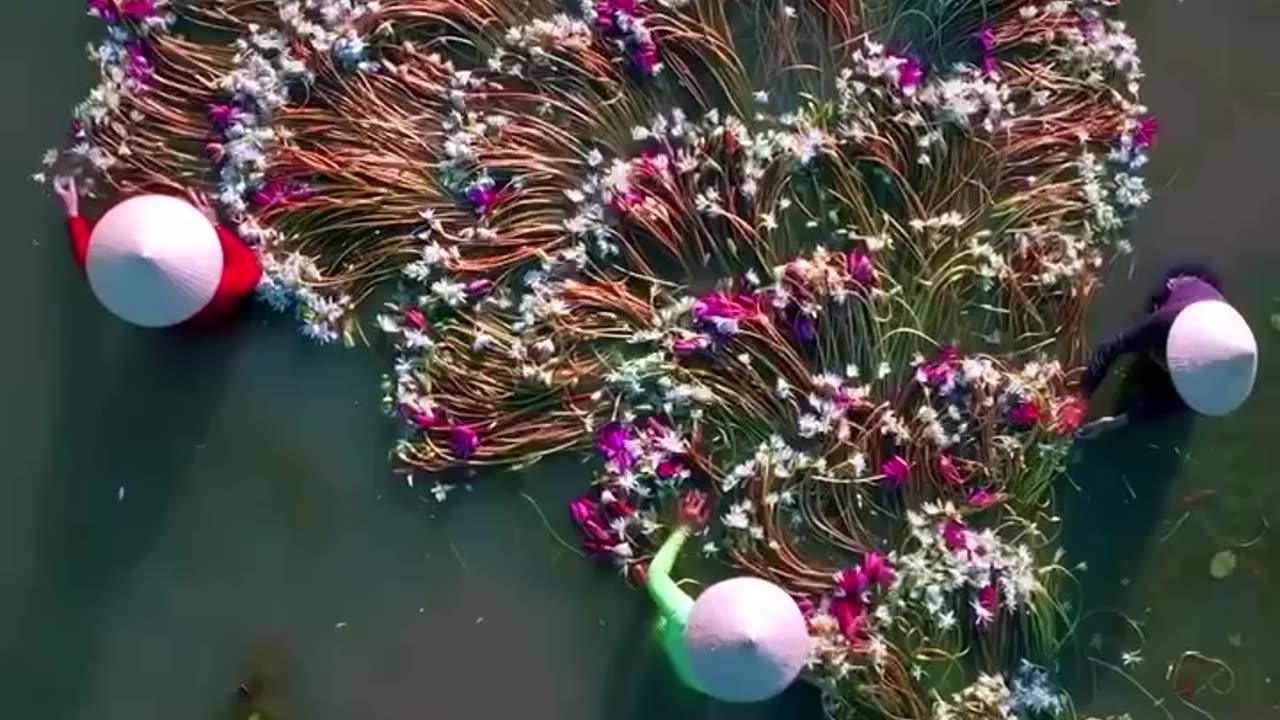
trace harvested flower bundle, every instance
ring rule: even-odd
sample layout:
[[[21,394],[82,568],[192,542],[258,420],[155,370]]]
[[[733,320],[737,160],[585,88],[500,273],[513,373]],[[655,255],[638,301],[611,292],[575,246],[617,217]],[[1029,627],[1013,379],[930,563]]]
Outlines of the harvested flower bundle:
[[[377,327],[394,357],[383,401],[404,432],[396,453],[409,467],[435,472],[456,466],[521,466],[569,449],[599,454],[598,476],[570,508],[588,554],[642,579],[674,499],[688,487],[714,491],[719,515],[700,542],[704,553],[787,588],[806,612],[816,648],[806,677],[822,688],[832,717],[956,718],[1075,717],[1048,672],[1071,619],[1051,493],[1079,414],[1070,387],[1081,355],[1083,313],[1146,190],[1138,173],[1157,128],[1137,99],[1140,65],[1133,42],[1102,0],[762,0],[590,0],[567,7],[541,0],[89,0],[110,32],[94,51],[104,82],[78,110],[67,148],[46,158],[54,172],[76,171],[114,191],[179,184],[207,187],[264,263],[263,299],[299,318],[304,334],[321,342],[365,337],[360,318]]]

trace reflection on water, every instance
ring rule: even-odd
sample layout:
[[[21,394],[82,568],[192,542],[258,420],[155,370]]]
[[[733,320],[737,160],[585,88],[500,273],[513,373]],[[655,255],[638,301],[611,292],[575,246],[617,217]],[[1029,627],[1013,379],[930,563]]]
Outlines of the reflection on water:
[[[444,508],[385,473],[388,434],[374,404],[380,365],[366,354],[313,350],[261,314],[228,339],[189,341],[123,329],[99,312],[65,256],[54,204],[23,177],[89,80],[78,49],[92,31],[76,2],[14,3],[7,67],[28,67],[40,57],[40,72],[12,73],[12,96],[25,99],[23,109],[5,116],[3,206],[10,235],[1,287],[9,308],[3,413],[4,500],[0,503],[0,687],[7,717],[155,720],[213,717],[284,719],[441,717],[583,719],[818,717],[814,694],[803,687],[768,705],[743,709],[714,705],[681,689],[650,642],[648,601],[555,544],[520,491],[527,491],[556,523],[585,470],[570,461],[538,465],[524,481],[480,476],[470,497]],[[1085,560],[1078,601],[1086,616],[1062,667],[1091,711],[1131,709],[1134,719],[1203,717],[1180,701],[1179,692],[1219,718],[1280,718],[1280,624],[1275,541],[1263,523],[1280,524],[1271,421],[1280,407],[1280,344],[1267,319],[1280,308],[1280,247],[1273,234],[1280,218],[1280,59],[1272,50],[1280,25],[1280,7],[1269,0],[1153,0],[1125,4],[1147,61],[1147,101],[1161,118],[1162,134],[1150,171],[1158,196],[1137,230],[1138,263],[1120,267],[1095,312],[1100,333],[1123,326],[1168,262],[1208,256],[1226,277],[1228,294],[1259,331],[1262,382],[1249,406],[1228,421],[1163,422],[1082,445],[1061,493],[1070,561]],[[1230,693],[1214,666],[1193,657],[1166,678],[1170,664],[1192,651],[1226,660],[1237,676]],[[1239,565],[1225,580],[1209,578],[1210,557],[1235,547]],[[1124,667],[1126,652],[1140,653],[1143,663]],[[1135,681],[1163,703],[1156,708]]]

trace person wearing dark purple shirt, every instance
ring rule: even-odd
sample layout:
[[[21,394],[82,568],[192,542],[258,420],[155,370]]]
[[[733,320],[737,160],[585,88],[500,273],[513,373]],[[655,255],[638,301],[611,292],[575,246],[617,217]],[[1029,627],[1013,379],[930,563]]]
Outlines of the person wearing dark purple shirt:
[[[1252,388],[1257,362],[1256,342],[1244,319],[1225,301],[1220,280],[1211,269],[1198,265],[1179,265],[1168,272],[1160,289],[1152,295],[1146,315],[1097,348],[1081,379],[1081,391],[1087,399],[1099,388],[1115,361],[1125,354],[1139,354],[1162,370],[1155,379],[1145,383],[1138,395],[1117,415],[1100,418],[1080,428],[1080,437],[1091,437],[1111,429],[1193,410],[1206,415],[1226,415],[1244,402]]]

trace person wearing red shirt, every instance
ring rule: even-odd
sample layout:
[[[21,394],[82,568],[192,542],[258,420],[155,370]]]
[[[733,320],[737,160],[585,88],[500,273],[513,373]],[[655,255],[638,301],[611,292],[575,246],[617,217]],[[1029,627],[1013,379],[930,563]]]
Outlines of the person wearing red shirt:
[[[114,210],[143,198],[135,197],[118,201],[97,221],[91,221],[80,214],[78,192],[74,178],[55,178],[54,189],[64,209],[73,258],[89,278],[95,293],[112,312],[136,324],[155,327],[162,326],[204,327],[226,320],[253,293],[261,277],[261,269],[256,255],[229,230],[218,223],[214,210],[202,194],[189,191],[187,201],[212,225],[221,253],[221,268],[214,287],[213,276],[202,277],[199,270],[208,271],[209,262],[197,263],[188,260],[214,251],[198,246],[204,240],[199,232],[187,235],[170,227],[139,227],[118,223],[108,232],[117,241],[122,233],[149,234],[146,241],[114,243],[125,247],[106,248],[106,239],[99,240],[95,233]],[[94,275],[94,242],[102,242],[102,265],[116,264],[104,272],[115,273],[122,267],[144,279],[168,273],[176,277],[160,279],[201,300],[209,298],[199,307],[174,307],[170,313],[150,305],[151,298],[128,297],[125,305],[143,310],[132,314],[123,312],[110,296],[114,293],[129,295],[131,290],[149,283],[133,281],[132,277],[100,279]],[[177,212],[166,214],[165,220],[190,220],[191,210],[162,196],[143,196],[160,209]],[[188,223],[183,229],[207,230]],[[155,248],[155,252],[142,248],[143,244]]]

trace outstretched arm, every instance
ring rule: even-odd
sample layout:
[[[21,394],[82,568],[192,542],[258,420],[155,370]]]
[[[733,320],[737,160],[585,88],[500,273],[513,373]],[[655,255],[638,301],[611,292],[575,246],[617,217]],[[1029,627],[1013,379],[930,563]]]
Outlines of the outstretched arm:
[[[1152,313],[1126,329],[1110,341],[1099,346],[1092,357],[1081,379],[1081,388],[1086,397],[1092,395],[1101,384],[1115,360],[1124,354],[1143,351],[1162,341],[1162,330],[1167,330],[1165,319],[1158,313]]]
[[[88,246],[92,228],[89,222],[79,214],[78,191],[74,178],[63,176],[54,179],[54,191],[63,207],[71,250],[78,267],[84,269],[87,257]]]
[[[682,623],[693,606],[693,599],[672,580],[671,574],[677,556],[691,533],[691,528],[682,525],[676,528],[666,540],[650,564],[647,577],[647,587],[662,616]]]
[[[675,561],[682,547],[694,530],[705,524],[709,513],[708,499],[705,493],[694,490],[686,493],[680,503],[677,526],[650,563],[646,584],[663,618],[674,622],[682,627],[693,605],[693,599],[675,583],[671,576]]]

